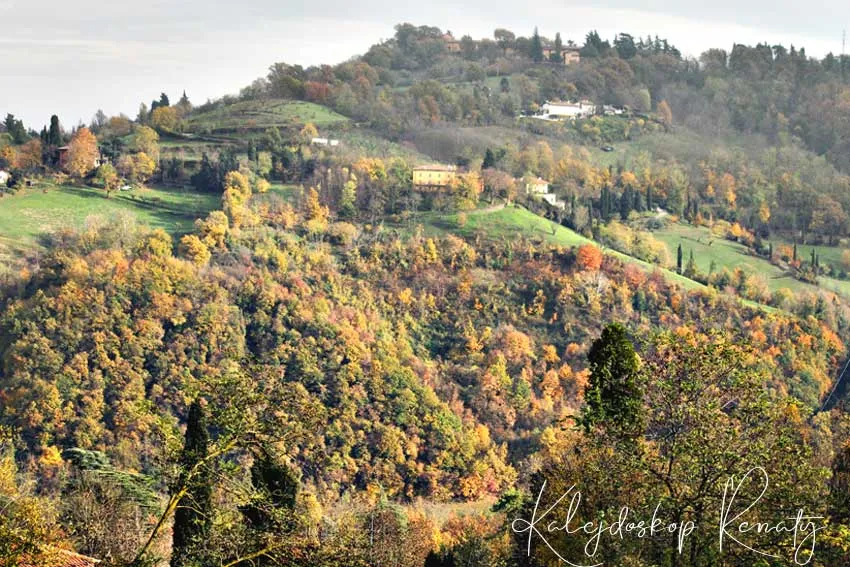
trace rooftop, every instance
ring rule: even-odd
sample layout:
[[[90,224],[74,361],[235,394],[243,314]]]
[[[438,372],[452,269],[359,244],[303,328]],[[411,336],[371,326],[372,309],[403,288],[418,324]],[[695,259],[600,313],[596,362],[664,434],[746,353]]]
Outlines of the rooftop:
[[[48,558],[39,558],[38,566],[34,563],[30,563],[25,560],[18,567],[94,567],[102,561],[69,551],[53,548],[51,547],[48,552]]]
[[[430,164],[426,165],[418,166],[413,168],[413,171],[434,171],[449,172],[453,172],[457,170],[456,166],[440,164]]]

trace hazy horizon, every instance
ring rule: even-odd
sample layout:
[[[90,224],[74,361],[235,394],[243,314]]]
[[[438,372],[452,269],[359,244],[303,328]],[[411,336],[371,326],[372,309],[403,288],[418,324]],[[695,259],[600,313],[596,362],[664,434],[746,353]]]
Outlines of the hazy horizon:
[[[10,113],[24,120],[26,126],[37,130],[47,123],[51,114],[58,114],[65,128],[88,122],[99,108],[111,116],[123,112],[134,118],[141,102],[148,104],[165,91],[174,101],[185,90],[194,105],[239,91],[279,60],[306,66],[324,63],[334,64],[363,53],[369,46],[393,35],[395,24],[403,22],[437,26],[458,36],[491,37],[494,28],[505,27],[520,35],[530,35],[537,24],[541,34],[551,37],[557,32],[581,44],[586,33],[595,28],[606,40],[623,31],[637,36],[656,35],[667,38],[687,55],[696,56],[710,47],[731,48],[734,42],[752,44],[764,42],[804,47],[811,56],[842,52],[842,29],[850,17],[849,5],[820,6],[816,14],[785,1],[772,3],[770,12],[724,0],[709,8],[653,0],[639,10],[628,8],[626,0],[608,0],[601,5],[533,5],[519,15],[510,3],[473,0],[462,7],[438,1],[424,8],[391,4],[381,0],[370,0],[353,5],[332,0],[320,6],[248,0],[237,5],[155,0],[137,8],[122,0],[103,6],[92,0],[81,0],[70,15],[66,6],[53,0],[36,5],[15,0],[0,0],[0,15],[15,23],[0,40],[0,73],[6,86],[0,90],[0,114]],[[822,29],[821,21],[831,21],[836,29]]]

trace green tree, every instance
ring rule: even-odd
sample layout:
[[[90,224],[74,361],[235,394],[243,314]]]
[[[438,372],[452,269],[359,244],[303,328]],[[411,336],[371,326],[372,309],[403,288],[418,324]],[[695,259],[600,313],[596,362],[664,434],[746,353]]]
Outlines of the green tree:
[[[679,243],[677,249],[677,273],[681,274],[683,266],[683,251],[681,243]]]
[[[52,115],[50,120],[50,124],[47,136],[47,145],[57,147],[62,145],[62,132],[58,116]]]
[[[632,438],[642,427],[642,386],[639,374],[639,359],[624,327],[618,323],[611,323],[604,328],[600,338],[593,343],[588,354],[590,376],[584,395],[586,405],[582,417],[582,422],[587,432],[596,426],[601,426],[617,437]]]
[[[105,190],[107,199],[109,198],[112,192],[118,187],[119,179],[118,174],[114,166],[108,164],[102,164],[97,170],[95,180],[97,184],[101,186]]]
[[[555,38],[554,42],[553,49],[550,55],[550,61],[557,63],[563,63],[563,45],[560,32],[557,32]]]
[[[529,55],[534,62],[539,63],[544,60],[543,44],[537,28],[535,27],[534,33],[531,40],[530,47],[530,51]]]
[[[199,400],[195,400],[190,406],[181,461],[182,477],[181,484],[185,484],[185,495],[174,513],[173,537],[171,567],[196,567],[204,564],[202,560],[205,540],[208,536],[212,518],[212,475],[208,462],[209,437],[205,412]]]

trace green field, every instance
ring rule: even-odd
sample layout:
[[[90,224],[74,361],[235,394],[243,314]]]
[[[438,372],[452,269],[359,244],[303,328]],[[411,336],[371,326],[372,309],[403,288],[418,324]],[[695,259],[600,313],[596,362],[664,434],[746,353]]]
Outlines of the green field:
[[[744,245],[714,236],[708,228],[676,224],[659,231],[654,231],[653,235],[667,245],[672,257],[676,256],[677,247],[681,242],[684,258],[683,263],[687,263],[690,252],[693,251],[695,261],[700,272],[708,273],[713,260],[717,270],[741,268],[745,273],[763,276],[771,292],[785,287],[794,292],[816,292],[825,289],[844,295],[850,296],[850,282],[842,281],[824,277],[819,278],[820,285],[816,286],[797,280],[782,269],[763,258],[750,255]],[[839,259],[843,250],[838,247],[816,247],[823,259],[836,257]],[[799,246],[798,250],[801,257],[807,258],[812,246]]]
[[[319,128],[347,122],[347,118],[326,107],[308,102],[279,99],[244,101],[222,106],[208,111],[192,115],[187,121],[187,131],[199,133],[214,133],[219,131],[236,132],[241,130],[256,131],[272,127],[298,126],[311,122]]]
[[[111,217],[120,214],[130,214],[140,223],[156,228],[162,228],[175,235],[191,230],[194,220],[219,206],[219,198],[213,195],[175,189],[146,188],[123,192],[114,192],[108,200],[102,190],[87,187],[46,185],[42,187],[31,188],[0,198],[0,241],[11,247],[30,246],[35,243],[38,236],[64,227],[80,227],[91,216]]]

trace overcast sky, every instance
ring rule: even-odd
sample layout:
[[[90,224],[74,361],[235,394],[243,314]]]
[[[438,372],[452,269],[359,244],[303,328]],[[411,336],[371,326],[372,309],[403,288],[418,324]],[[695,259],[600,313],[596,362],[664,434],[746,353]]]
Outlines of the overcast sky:
[[[363,52],[373,43],[393,35],[393,25],[403,21],[451,30],[455,36],[491,37],[495,27],[507,27],[519,35],[530,35],[536,24],[543,35],[553,37],[556,31],[580,44],[587,30],[596,29],[608,40],[619,32],[666,37],[686,54],[697,55],[709,47],[731,48],[733,42],[754,44],[761,41],[806,47],[810,56],[841,52],[842,31],[850,22],[850,4],[844,0],[822,0],[818,3],[781,0],[746,2],[739,0],[715,0],[711,3],[664,0],[602,0],[517,2],[504,0],[435,0],[411,3],[404,0],[321,0],[301,3],[288,0],[242,0],[233,3],[210,0],[108,0],[0,0],[0,114],[12,113],[24,119],[26,126],[38,129],[56,112],[66,127],[90,119],[99,107],[109,115],[123,112],[134,117],[142,100],[149,104],[163,90],[175,101],[185,89],[194,104],[237,91],[264,73],[275,60],[301,64],[336,63]]]

